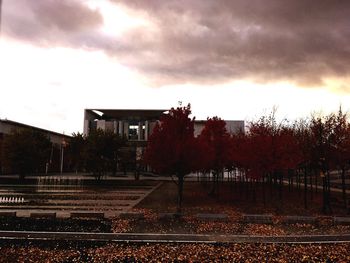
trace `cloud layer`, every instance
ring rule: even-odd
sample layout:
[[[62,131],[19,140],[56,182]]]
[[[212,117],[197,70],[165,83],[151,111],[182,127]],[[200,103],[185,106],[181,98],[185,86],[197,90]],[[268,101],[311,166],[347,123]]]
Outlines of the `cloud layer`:
[[[137,27],[132,27],[120,36],[106,35],[102,30],[104,21],[102,13],[97,9],[88,8],[88,1],[68,0],[11,0],[4,3],[3,31],[7,36],[46,46],[67,46],[75,48],[87,48],[103,50],[123,64],[138,71],[161,83],[216,83],[244,79],[252,79],[259,82],[290,81],[306,86],[319,85],[326,78],[345,78],[350,76],[350,30],[349,24],[350,10],[350,0],[290,0],[286,1],[274,0],[190,0],[110,0],[113,4],[150,23]]]

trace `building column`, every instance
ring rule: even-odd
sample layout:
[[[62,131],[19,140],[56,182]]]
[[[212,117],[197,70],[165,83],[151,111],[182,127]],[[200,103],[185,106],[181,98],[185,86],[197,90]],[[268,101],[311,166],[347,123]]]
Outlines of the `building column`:
[[[90,121],[88,120],[84,120],[84,129],[83,134],[86,136],[88,136],[90,132],[90,126],[89,128],[90,124]]]
[[[119,121],[118,126],[118,132],[119,136],[123,137],[123,121]]]
[[[143,127],[142,122],[139,122],[138,125],[138,141],[141,141],[143,139],[142,132],[142,125]]]
[[[147,119],[145,122],[145,127],[144,140],[148,141],[149,131],[149,122]]]
[[[129,123],[128,122],[124,122],[124,135],[127,139],[128,141],[129,139]]]
[[[114,134],[117,134],[118,130],[117,127],[118,129],[117,125],[118,127],[117,121],[114,121],[113,124],[113,130]]]

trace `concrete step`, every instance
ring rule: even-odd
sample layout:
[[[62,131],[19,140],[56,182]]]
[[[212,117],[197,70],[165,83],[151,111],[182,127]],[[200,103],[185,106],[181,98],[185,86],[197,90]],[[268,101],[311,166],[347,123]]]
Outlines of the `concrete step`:
[[[244,214],[242,218],[243,223],[261,224],[271,224],[273,223],[272,219],[272,215],[270,214]]]
[[[17,211],[22,210],[26,211],[27,210],[56,210],[54,211],[61,210],[65,211],[70,210],[80,210],[99,211],[105,211],[103,210],[110,211],[123,211],[129,208],[128,206],[121,207],[117,207],[109,206],[110,207],[104,206],[98,206],[94,207],[88,206],[29,206],[25,207],[7,207],[2,210],[15,210]]]
[[[31,218],[39,218],[54,219],[56,218],[56,212],[31,212],[30,215]]]
[[[0,209],[0,217],[16,217],[16,211],[1,211]]]
[[[196,218],[200,220],[211,221],[226,221],[228,220],[228,216],[226,214],[222,214],[204,213],[200,213],[196,215]]]
[[[285,216],[283,219],[283,223],[286,224],[294,224],[298,223],[307,224],[313,224],[317,223],[317,217],[307,216]]]
[[[71,218],[104,218],[105,216],[103,212],[84,212],[78,211],[80,212],[71,212],[70,215]]]
[[[334,217],[333,222],[336,225],[350,225],[350,217]]]
[[[55,204],[53,205],[68,204],[87,205],[91,205],[95,206],[97,205],[101,205],[114,206],[112,205],[118,206],[122,206],[129,205],[135,201],[137,200],[92,200],[86,199],[88,200],[45,200],[45,203],[43,204]]]

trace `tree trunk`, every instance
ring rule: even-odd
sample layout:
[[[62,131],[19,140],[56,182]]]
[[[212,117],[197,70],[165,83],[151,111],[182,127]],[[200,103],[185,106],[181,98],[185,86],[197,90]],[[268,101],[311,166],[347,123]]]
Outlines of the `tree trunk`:
[[[280,171],[279,174],[279,199],[282,204],[282,199],[283,183],[283,171]]]
[[[177,209],[177,213],[181,214],[182,210],[183,193],[184,176],[184,175],[179,174],[181,175],[178,175],[178,200]]]
[[[272,175],[270,172],[268,175],[269,186],[270,200],[273,200],[273,188],[272,179]]]
[[[309,171],[310,181],[310,192],[311,198],[309,199],[313,200],[313,179],[312,181],[313,175],[312,177],[313,171],[311,167],[310,167]]]
[[[21,172],[20,174],[19,172],[19,178],[20,182],[23,182],[25,178],[25,174]]]
[[[255,180],[251,179],[250,184],[252,190],[252,194],[253,202],[256,203],[256,184]]]
[[[292,170],[288,169],[288,191],[291,192],[291,171]]]
[[[327,197],[329,212],[331,215],[332,211],[331,205],[330,201],[331,199],[330,184],[330,173],[328,169],[327,174]]]
[[[209,193],[207,194],[210,196],[214,196],[216,194],[216,190],[218,182],[218,173],[217,171],[213,171],[212,173],[213,177],[212,183],[212,187]]]
[[[323,204],[322,211],[325,215],[327,212],[326,196],[326,179],[324,176],[322,179],[322,188],[323,200]]]
[[[307,209],[307,168],[305,168],[304,171],[304,208]]]
[[[262,179],[262,188],[263,200],[264,208],[266,205],[266,201],[265,186],[265,176],[263,176]]]
[[[324,174],[323,181],[323,213],[326,214],[330,214],[332,211],[330,205],[330,200],[329,177],[329,171],[328,171]]]
[[[316,171],[315,176],[315,192],[317,195],[318,191],[318,174]]]
[[[343,167],[341,172],[342,186],[342,193],[344,205],[345,209],[347,209],[347,203],[346,192],[345,177],[345,168]]]
[[[245,185],[246,195],[246,199],[249,199],[250,197],[250,192],[251,194],[250,189],[250,187],[249,189],[250,185],[249,183],[250,179],[251,178],[245,177]]]

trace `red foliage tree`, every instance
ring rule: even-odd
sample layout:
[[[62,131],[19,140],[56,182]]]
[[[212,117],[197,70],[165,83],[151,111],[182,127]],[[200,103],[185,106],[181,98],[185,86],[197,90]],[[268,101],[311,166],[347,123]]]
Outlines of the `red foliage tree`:
[[[206,153],[207,161],[203,164],[206,169],[212,171],[214,178],[214,182],[212,190],[210,194],[214,194],[216,192],[218,183],[219,175],[223,172],[224,168],[229,166],[231,161],[231,149],[232,151],[230,134],[228,132],[226,128],[226,122],[217,117],[208,118],[202,131],[199,137],[200,144],[205,145],[207,150]]]
[[[251,122],[249,132],[247,135],[246,148],[246,165],[249,169],[248,176],[255,180],[260,179],[266,174],[274,171],[275,166],[275,159],[276,155],[275,150],[275,141],[276,128],[274,124],[274,119],[270,119],[272,118],[263,116],[256,122]]]
[[[337,114],[331,114],[328,118],[330,125],[333,128],[329,137],[330,151],[330,157],[331,167],[340,171],[342,182],[342,190],[343,200],[345,208],[347,208],[346,188],[345,179],[345,172],[349,169],[350,159],[350,126],[347,120],[347,114],[343,113],[341,107]]]
[[[190,104],[186,107],[172,108],[169,113],[162,116],[159,123],[155,127],[152,134],[149,139],[148,145],[146,149],[144,159],[146,164],[150,165],[153,169],[159,173],[167,175],[175,175],[178,180],[178,212],[181,212],[182,201],[183,197],[183,189],[184,177],[188,174],[195,171],[199,168],[199,161],[200,156],[199,151],[199,144],[194,137],[194,119],[188,118],[191,113]]]

